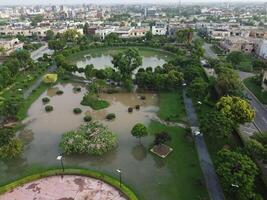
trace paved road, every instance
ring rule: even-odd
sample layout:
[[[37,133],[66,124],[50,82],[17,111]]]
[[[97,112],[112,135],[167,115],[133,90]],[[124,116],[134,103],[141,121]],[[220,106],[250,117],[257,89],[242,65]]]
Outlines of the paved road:
[[[204,43],[203,47],[205,51],[205,56],[207,57],[214,58],[214,59],[218,58],[217,54],[213,52],[213,50],[211,48],[212,44],[209,44],[205,42]]]
[[[211,200],[224,200],[225,198],[218,177],[216,173],[206,145],[203,136],[199,135],[194,138],[197,151],[201,167],[206,183],[209,196]],[[199,123],[198,124],[198,119],[191,99],[186,96],[185,91],[183,91],[183,96],[186,110],[189,122],[191,126],[193,126],[198,127]]]
[[[54,51],[49,49],[48,46],[47,42],[46,44],[45,42],[44,46],[43,46],[36,50],[31,53],[31,58],[36,61],[37,59],[38,61],[38,58],[42,57],[46,52],[48,55],[52,55]]]
[[[254,124],[257,128],[258,129],[263,132],[267,131],[267,108],[259,102],[259,101],[248,88],[245,88],[245,92],[244,90],[245,95],[249,97],[251,105],[256,111],[256,116],[254,120]],[[212,58],[217,58],[217,56],[210,47],[211,47],[211,45],[206,43],[204,43],[203,47],[205,51],[205,55]],[[255,74],[247,72],[245,72],[237,71],[239,75],[241,81],[242,81],[247,78],[254,76],[255,76]]]
[[[35,89],[37,89],[42,82],[42,77],[40,77],[40,78],[36,80],[34,84],[29,87],[26,91],[24,91],[23,95],[24,99],[28,98],[32,93]],[[48,73],[51,72],[55,71],[57,68],[57,66],[55,65],[53,65],[49,67],[47,71]]]

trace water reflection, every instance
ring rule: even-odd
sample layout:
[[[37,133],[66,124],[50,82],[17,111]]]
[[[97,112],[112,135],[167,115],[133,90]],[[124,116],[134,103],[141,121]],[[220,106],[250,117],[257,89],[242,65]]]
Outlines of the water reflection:
[[[145,159],[147,155],[147,151],[146,147],[142,144],[138,144],[132,148],[132,154],[135,159],[139,161],[141,161]]]

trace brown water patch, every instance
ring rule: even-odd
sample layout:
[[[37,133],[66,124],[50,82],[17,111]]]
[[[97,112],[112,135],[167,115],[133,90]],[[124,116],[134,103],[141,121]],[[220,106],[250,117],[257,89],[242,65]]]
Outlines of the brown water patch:
[[[74,183],[78,185],[79,186],[79,190],[80,192],[84,190],[85,182],[82,178],[75,178],[74,181]]]

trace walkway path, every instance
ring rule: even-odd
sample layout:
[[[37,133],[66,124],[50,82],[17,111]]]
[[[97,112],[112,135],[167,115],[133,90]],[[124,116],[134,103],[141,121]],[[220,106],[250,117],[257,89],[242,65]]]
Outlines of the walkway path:
[[[39,87],[42,82],[42,77],[41,77],[37,79],[34,84],[30,86],[27,90],[24,91],[23,95],[24,99],[26,99],[31,95],[33,91]],[[47,71],[48,73],[51,72],[55,71],[57,69],[56,65],[53,65],[49,67]]]
[[[160,119],[158,116],[153,116],[151,119],[151,120],[156,121],[166,126],[177,127],[188,128],[188,125],[187,125],[183,123],[175,122],[171,122]]]
[[[95,179],[87,177],[70,175],[64,175],[63,177],[59,176],[55,176],[41,179],[24,185],[13,190],[0,196],[0,200],[31,200],[35,199],[50,200],[86,200],[84,199],[99,200],[109,199],[116,200],[127,200],[118,190],[102,181]]]
[[[201,167],[206,183],[209,196],[211,200],[224,200],[225,198],[218,178],[216,173],[211,159],[203,136],[199,135],[194,137],[194,139]],[[191,126],[198,127],[199,123],[198,124],[198,119],[191,99],[186,96],[185,91],[183,91],[183,96],[186,110],[189,122]]]

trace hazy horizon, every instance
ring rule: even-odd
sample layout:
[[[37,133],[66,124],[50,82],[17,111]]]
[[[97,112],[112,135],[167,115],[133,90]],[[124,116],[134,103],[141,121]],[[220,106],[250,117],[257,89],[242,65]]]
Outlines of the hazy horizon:
[[[143,4],[147,3],[152,4],[162,4],[175,3],[179,3],[179,0],[133,0],[129,0],[126,2],[122,0],[99,0],[96,2],[92,0],[0,0],[0,5],[33,5],[40,4],[38,5],[57,4],[90,4],[88,3],[97,4]],[[185,0],[181,0],[182,5],[183,4],[196,3],[217,3],[215,2],[222,3],[226,3],[224,2],[233,3],[244,3],[244,1],[240,0],[191,0],[187,1]],[[255,3],[265,2],[267,0],[257,0],[253,1],[251,0],[247,2],[246,3],[252,2]]]

